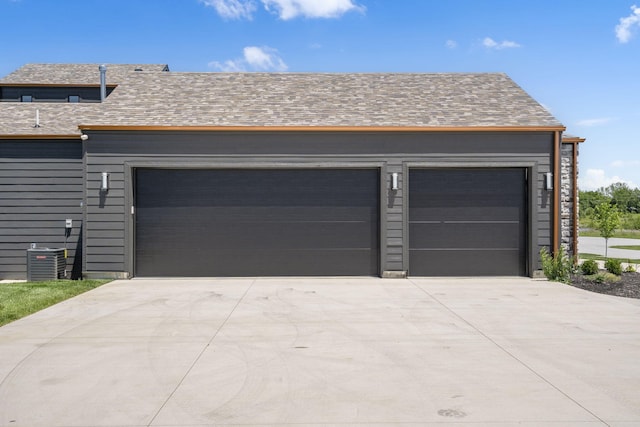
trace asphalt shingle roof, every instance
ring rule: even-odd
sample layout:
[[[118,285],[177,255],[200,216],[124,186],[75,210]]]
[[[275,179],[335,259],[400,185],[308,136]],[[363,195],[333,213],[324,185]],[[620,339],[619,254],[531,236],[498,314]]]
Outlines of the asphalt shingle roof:
[[[30,84],[53,85],[57,84],[62,85],[100,85],[100,74],[98,68],[100,64],[26,64],[0,80],[0,84]],[[148,71],[168,71],[168,66],[165,64],[106,64],[109,78],[109,84],[116,84],[124,80],[127,75],[137,69]]]
[[[79,134],[78,126],[109,126],[288,127],[448,127],[562,127],[561,123],[508,77],[502,73],[376,74],[214,73],[192,73],[158,72],[160,67],[150,70],[142,64],[143,71],[125,71],[112,65],[107,70],[107,83],[118,83],[117,87],[102,104],[0,103],[0,134]],[[41,128],[33,128],[36,107],[40,112]],[[16,80],[15,72],[1,80],[0,84]],[[24,66],[22,75],[34,80],[37,73],[26,72]],[[65,77],[64,84],[77,83],[70,77]],[[84,71],[77,71],[78,79],[84,78]]]

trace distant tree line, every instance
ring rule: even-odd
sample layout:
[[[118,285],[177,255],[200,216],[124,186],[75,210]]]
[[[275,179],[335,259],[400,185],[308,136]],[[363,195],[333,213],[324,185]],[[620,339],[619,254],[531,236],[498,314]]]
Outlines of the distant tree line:
[[[606,187],[603,187],[595,191],[579,191],[579,205],[581,226],[589,227],[599,205],[608,204],[620,213],[622,222],[622,228],[627,229],[640,229],[640,189],[636,188],[630,188],[626,183],[614,183]]]

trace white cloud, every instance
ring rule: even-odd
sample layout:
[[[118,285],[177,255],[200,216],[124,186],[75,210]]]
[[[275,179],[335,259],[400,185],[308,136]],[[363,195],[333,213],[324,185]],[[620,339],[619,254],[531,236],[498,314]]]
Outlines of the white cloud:
[[[225,19],[239,19],[243,18],[248,19],[252,19],[252,16],[256,9],[256,3],[252,0],[199,0],[200,2],[209,7],[213,7],[220,16]]]
[[[216,61],[212,61],[208,63],[208,67],[219,71],[226,72],[242,72],[247,71],[244,63],[242,59],[238,59],[236,60],[229,60],[222,62]]]
[[[632,38],[633,34],[632,34],[634,27],[640,26],[640,8],[633,4],[631,7],[632,12],[629,16],[621,18],[620,19],[619,23],[615,28],[616,37],[620,43],[627,43]]]
[[[260,47],[250,46],[244,48],[244,58],[249,65],[255,69],[266,71],[286,71],[288,67],[278,55],[277,50],[269,47]]]
[[[497,42],[489,37],[483,38],[482,44],[485,48],[490,49],[499,50],[509,48],[518,48],[522,46],[514,41],[505,40],[501,42]]]
[[[243,49],[243,57],[232,60],[227,60],[223,62],[215,61],[209,62],[208,67],[225,72],[263,71],[285,71],[289,68],[279,55],[277,50],[266,46],[262,47],[248,46]]]
[[[450,49],[455,49],[458,45],[458,43],[456,41],[452,40],[447,40],[445,44],[446,47]]]
[[[603,118],[586,119],[576,122],[577,127],[578,126],[591,127],[604,125],[609,123],[613,121],[614,119],[609,117],[605,117]]]
[[[586,173],[579,178],[579,189],[586,191],[593,191],[603,187],[606,187],[614,183],[625,183],[634,189],[636,185],[630,181],[625,180],[617,176],[608,177],[603,169],[587,169]]]
[[[351,0],[261,0],[267,10],[274,11],[279,15],[280,19],[286,20],[295,18],[301,16],[308,18],[337,18],[350,11],[358,11],[362,12],[365,10],[364,6],[357,5]]]
[[[289,20],[300,16],[308,18],[337,18],[350,11],[356,11],[365,12],[365,7],[354,3],[354,0],[260,0],[266,10],[275,13],[281,20]],[[256,9],[256,0],[198,0],[205,5],[214,8],[220,16],[226,19],[251,19]]]

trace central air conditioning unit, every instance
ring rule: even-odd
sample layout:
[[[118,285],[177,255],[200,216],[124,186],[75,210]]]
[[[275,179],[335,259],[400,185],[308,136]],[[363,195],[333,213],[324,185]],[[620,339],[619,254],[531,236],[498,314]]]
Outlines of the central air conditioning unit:
[[[66,266],[65,249],[36,248],[27,249],[27,281],[36,281],[55,280],[64,278]]]

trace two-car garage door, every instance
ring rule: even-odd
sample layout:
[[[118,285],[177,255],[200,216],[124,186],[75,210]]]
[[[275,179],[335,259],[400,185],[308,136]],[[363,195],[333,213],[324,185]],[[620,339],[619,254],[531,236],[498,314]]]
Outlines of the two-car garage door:
[[[140,276],[183,276],[187,277],[210,276],[379,275],[379,235],[380,177],[377,169],[142,169],[136,169],[134,190],[135,206],[135,275]]]

